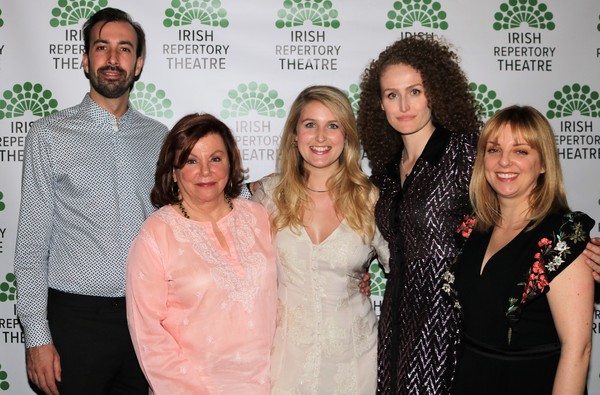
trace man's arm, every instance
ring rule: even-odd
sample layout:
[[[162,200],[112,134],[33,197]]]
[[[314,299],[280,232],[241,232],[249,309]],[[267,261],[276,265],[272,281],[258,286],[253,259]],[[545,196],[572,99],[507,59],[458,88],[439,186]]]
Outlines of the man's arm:
[[[58,354],[53,344],[47,321],[48,264],[53,211],[53,189],[51,163],[49,149],[39,125],[34,124],[26,139],[22,181],[21,202],[14,267],[17,280],[17,312],[25,334],[27,371],[29,379],[47,394],[58,394],[55,380],[60,382],[60,364]]]

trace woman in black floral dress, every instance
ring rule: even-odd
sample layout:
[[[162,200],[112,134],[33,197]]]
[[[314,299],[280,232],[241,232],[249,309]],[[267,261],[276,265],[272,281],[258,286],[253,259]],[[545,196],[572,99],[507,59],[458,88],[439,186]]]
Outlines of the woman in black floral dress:
[[[591,349],[591,325],[593,309],[594,282],[582,254],[595,221],[581,212],[571,212],[568,207],[552,129],[547,120],[534,108],[513,106],[499,112],[489,120],[482,132],[470,187],[470,194],[475,216],[465,220],[457,233],[468,239],[452,270],[446,274],[444,289],[457,300],[455,305],[463,314],[463,345],[458,362],[454,393],[459,394],[584,394]]]

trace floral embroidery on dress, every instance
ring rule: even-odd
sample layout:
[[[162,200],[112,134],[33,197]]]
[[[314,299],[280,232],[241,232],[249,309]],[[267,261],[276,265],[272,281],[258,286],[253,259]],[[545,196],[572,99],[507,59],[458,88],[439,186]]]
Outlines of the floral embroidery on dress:
[[[538,241],[539,250],[533,255],[533,263],[525,277],[525,281],[517,284],[523,286],[523,291],[520,298],[509,298],[509,306],[506,312],[506,316],[510,326],[514,326],[518,321],[523,305],[548,291],[550,282],[549,273],[557,271],[565,261],[566,257],[571,253],[568,241],[575,243],[585,242],[587,239],[583,224],[579,220],[581,213],[574,212],[565,215],[559,231],[552,236],[552,240],[544,237]],[[454,307],[460,310],[461,308],[454,285],[455,277],[453,268],[459,257],[459,253],[448,271],[443,274],[442,290],[451,297],[454,303]],[[455,232],[468,239],[476,223],[476,218],[467,214]]]
[[[461,254],[461,250],[457,255],[447,271],[442,276],[442,290],[448,295],[449,295],[453,302],[453,306],[460,311],[462,309],[458,299],[456,290],[454,288],[455,277],[453,268]],[[476,224],[476,218],[473,216],[468,214],[464,216],[463,220],[456,230],[456,233],[460,234],[465,240],[469,238]]]
[[[571,253],[570,248],[567,242],[569,240],[576,244],[587,241],[582,222],[578,222],[578,213],[569,213],[564,216],[565,220],[561,225],[559,232],[553,235],[552,240],[545,238],[540,239],[538,243],[539,251],[536,252],[533,257],[534,262],[526,276],[526,281],[518,284],[523,284],[524,288],[523,292],[520,298],[510,298],[506,315],[510,325],[514,326],[518,321],[522,308],[524,304],[549,291],[549,273],[557,271],[565,261],[565,258]],[[570,228],[564,229],[570,225]]]
[[[456,233],[460,233],[465,239],[468,239],[472,232],[475,226],[476,222],[476,218],[468,214],[464,216],[463,221],[459,226],[456,231]]]

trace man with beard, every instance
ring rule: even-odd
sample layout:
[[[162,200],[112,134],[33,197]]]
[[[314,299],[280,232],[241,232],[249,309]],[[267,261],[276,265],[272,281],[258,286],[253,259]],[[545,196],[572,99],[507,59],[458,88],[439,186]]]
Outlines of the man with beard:
[[[148,394],[148,387],[135,356],[127,328],[125,302],[125,263],[129,246],[145,219],[153,210],[149,197],[158,153],[167,127],[135,111],[129,104],[130,89],[142,72],[145,50],[145,35],[141,27],[121,10],[106,8],[93,15],[83,26],[84,46],[83,67],[91,88],[79,105],[66,109],[35,122],[27,136],[23,168],[22,193],[15,259],[18,293],[17,311],[25,334],[27,373],[31,382],[46,394]]]

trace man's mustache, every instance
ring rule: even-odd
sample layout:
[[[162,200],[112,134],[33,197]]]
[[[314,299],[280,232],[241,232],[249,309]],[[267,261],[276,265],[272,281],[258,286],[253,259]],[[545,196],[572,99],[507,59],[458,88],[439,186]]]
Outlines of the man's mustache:
[[[106,66],[99,69],[100,72],[109,71],[117,71],[122,74],[125,74],[125,70],[117,66]]]

